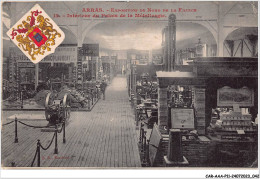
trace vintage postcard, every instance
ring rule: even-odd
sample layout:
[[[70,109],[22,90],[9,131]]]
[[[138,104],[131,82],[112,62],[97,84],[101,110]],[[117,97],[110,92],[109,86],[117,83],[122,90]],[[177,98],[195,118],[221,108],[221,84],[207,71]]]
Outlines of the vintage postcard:
[[[2,69],[1,132],[1,165],[3,170],[40,168],[71,169],[183,169],[187,170],[204,168],[217,169],[252,169],[242,173],[238,170],[235,174],[226,173],[220,176],[210,172],[200,177],[210,178],[259,177],[257,170],[258,166],[258,1],[162,1],[158,2],[140,1],[130,2],[100,1],[5,1],[2,4],[2,34],[1,65]]]

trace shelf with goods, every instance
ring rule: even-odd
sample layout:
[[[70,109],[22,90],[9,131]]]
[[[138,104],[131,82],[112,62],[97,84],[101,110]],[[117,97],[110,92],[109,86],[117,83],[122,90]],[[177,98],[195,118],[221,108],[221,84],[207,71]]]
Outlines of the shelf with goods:
[[[234,113],[230,114],[222,114],[220,117],[220,121],[222,121],[222,130],[225,131],[235,131],[239,130],[250,131],[256,131],[253,129],[252,116],[249,114]]]

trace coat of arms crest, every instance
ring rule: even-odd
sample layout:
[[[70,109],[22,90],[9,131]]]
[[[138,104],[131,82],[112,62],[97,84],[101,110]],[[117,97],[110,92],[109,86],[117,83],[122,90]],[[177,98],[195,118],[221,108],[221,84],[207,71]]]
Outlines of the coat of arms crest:
[[[7,33],[7,34],[12,40],[23,52],[32,62],[36,64],[42,60],[46,56],[54,52],[56,47],[61,44],[65,37],[63,32],[55,23],[44,11],[37,3],[33,8],[20,19]]]

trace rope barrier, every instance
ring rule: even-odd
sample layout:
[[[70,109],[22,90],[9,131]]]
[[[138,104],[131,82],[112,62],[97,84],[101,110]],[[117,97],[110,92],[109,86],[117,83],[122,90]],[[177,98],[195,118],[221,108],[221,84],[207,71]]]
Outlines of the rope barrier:
[[[15,121],[12,121],[5,124],[2,124],[2,126],[8,125],[14,122]]]
[[[49,128],[53,126],[55,125],[47,126],[35,126],[24,123],[20,121],[17,121],[20,123],[28,127],[37,128]]]
[[[48,150],[52,144],[54,140],[55,137],[55,145],[54,154],[58,154],[57,142],[57,138],[58,132],[57,125],[56,125],[54,134],[51,140],[51,141],[47,147],[43,147],[42,144],[41,144],[39,139],[38,139],[36,151],[32,162],[31,164],[31,168],[32,167],[36,159],[37,153],[38,155],[38,160],[37,167],[40,167],[40,149],[42,148],[44,150]],[[64,127],[64,134],[63,142],[64,144],[66,140],[65,137],[65,123],[62,128],[63,129]],[[62,131],[61,129],[60,133]]]
[[[63,121],[61,130],[59,131],[57,127],[57,125],[55,125],[55,131],[50,143],[49,144],[47,147],[43,147],[39,140],[38,139],[36,151],[32,162],[31,165],[32,168],[36,159],[37,153],[38,155],[38,161],[37,166],[40,167],[40,148],[42,148],[44,150],[48,150],[52,144],[55,137],[55,145],[54,154],[58,154],[57,139],[58,133],[61,133],[63,130],[63,143],[66,143],[65,134],[65,121]],[[24,123],[15,119],[15,121],[12,121],[6,124],[3,125],[5,125],[12,124],[10,123],[15,122],[16,124],[15,134],[16,138],[15,139],[15,143],[19,142],[18,141],[17,134],[17,122],[18,122],[26,126],[36,128],[49,128],[52,126],[35,126]]]
[[[53,142],[54,138],[56,134],[55,132],[54,134],[49,145],[45,148],[40,144],[40,147],[44,150],[50,149],[49,148]]]
[[[33,160],[31,164],[31,166],[32,168],[34,163],[38,152],[38,148],[36,148],[36,150]]]

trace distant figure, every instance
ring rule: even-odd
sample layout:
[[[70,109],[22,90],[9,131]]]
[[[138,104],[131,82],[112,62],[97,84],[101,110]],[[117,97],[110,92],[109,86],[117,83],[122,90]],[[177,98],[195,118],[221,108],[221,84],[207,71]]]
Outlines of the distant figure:
[[[103,96],[103,100],[105,100],[105,92],[107,85],[105,81],[103,79],[100,85],[100,88]]]
[[[125,66],[123,64],[122,69],[122,75],[125,75]]]

